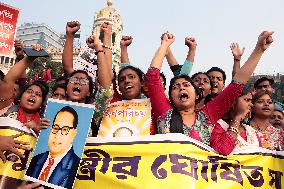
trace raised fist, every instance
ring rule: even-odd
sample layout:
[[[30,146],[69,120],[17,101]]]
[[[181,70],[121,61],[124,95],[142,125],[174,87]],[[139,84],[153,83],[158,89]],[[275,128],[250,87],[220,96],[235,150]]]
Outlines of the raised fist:
[[[194,37],[186,37],[185,40],[185,45],[187,45],[191,50],[195,50],[197,45],[197,43]]]
[[[25,57],[24,56],[24,50],[23,52],[24,45],[22,41],[21,40],[17,40],[17,38],[14,42],[14,45],[16,57],[21,58]]]
[[[86,42],[89,48],[95,49],[97,51],[101,49],[102,49],[102,44],[100,40],[98,35],[92,35],[94,36],[89,36],[91,37],[87,38]]]
[[[162,44],[164,44],[168,46],[170,46],[175,40],[175,39],[174,35],[168,32],[166,32],[163,36],[162,40]]]
[[[112,32],[112,25],[110,23],[106,22],[105,22],[100,26],[100,30],[106,34],[111,34]]]
[[[66,33],[67,35],[70,34],[74,35],[80,28],[80,23],[77,21],[70,21],[72,22],[67,22],[66,29]]]
[[[133,38],[130,36],[122,36],[121,42],[120,43],[121,47],[128,47],[132,42]]]

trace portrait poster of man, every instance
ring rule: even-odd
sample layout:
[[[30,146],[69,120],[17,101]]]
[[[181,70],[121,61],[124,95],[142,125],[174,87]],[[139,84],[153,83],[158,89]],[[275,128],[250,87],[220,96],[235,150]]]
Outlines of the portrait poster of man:
[[[27,169],[25,176],[26,179],[35,182],[39,182],[49,187],[56,188],[64,188],[71,189],[76,176],[79,164],[84,148],[85,143],[90,127],[94,110],[94,107],[90,105],[82,104],[71,102],[49,99],[47,103],[45,114],[45,118],[50,119],[50,124],[48,128],[42,130],[38,139],[32,159]]]

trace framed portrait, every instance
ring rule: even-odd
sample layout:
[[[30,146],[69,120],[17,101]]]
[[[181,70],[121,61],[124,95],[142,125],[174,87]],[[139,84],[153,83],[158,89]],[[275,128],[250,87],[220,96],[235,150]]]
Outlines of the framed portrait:
[[[44,117],[50,120],[50,126],[46,129],[42,129],[37,141],[36,147],[29,165],[25,174],[25,179],[35,182],[38,182],[46,186],[54,188],[64,188],[71,189],[76,176],[79,164],[84,148],[85,142],[89,132],[94,111],[94,106],[90,105],[58,100],[49,99],[47,103],[46,109]]]

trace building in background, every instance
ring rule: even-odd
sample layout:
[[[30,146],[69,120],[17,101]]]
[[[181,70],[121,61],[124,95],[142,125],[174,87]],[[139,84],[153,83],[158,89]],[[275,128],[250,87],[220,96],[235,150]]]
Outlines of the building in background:
[[[52,57],[52,61],[61,62],[62,60],[63,49],[66,37],[64,34],[60,34],[47,25],[45,24],[25,23],[18,27],[16,38],[22,40],[27,47],[28,47],[34,44],[39,44],[43,46],[46,50]],[[98,11],[94,17],[93,29],[92,33],[100,33],[100,25],[104,22],[108,22],[112,24],[112,50],[113,54],[112,58],[113,62],[113,67],[118,73],[121,60],[121,56],[120,41],[122,37],[123,26],[122,19],[118,11],[112,7],[112,0],[107,0],[107,7],[104,8]],[[15,63],[15,54],[13,58],[5,57],[0,57],[0,68],[5,74]],[[77,32],[75,36],[74,46],[73,53],[73,60],[75,60],[80,52],[81,45],[79,41],[80,39],[80,32]]]
[[[27,23],[25,23],[18,27],[16,35],[16,39],[18,39],[22,40],[25,46],[25,47],[29,47],[34,44],[39,44],[43,46],[48,52],[52,54],[53,53],[53,51],[56,56],[58,51],[59,51],[62,55],[64,43],[64,36],[61,35],[54,30],[50,27],[45,24]],[[11,67],[15,64],[15,54],[13,54],[13,57],[0,57],[0,69],[6,74]],[[61,61],[61,57],[55,56],[56,59],[57,57],[57,61]]]
[[[117,74],[118,73],[121,61],[121,54],[120,41],[122,37],[123,27],[122,17],[120,16],[119,12],[112,7],[112,0],[107,0],[107,7],[106,7],[102,9],[97,12],[94,18],[93,30],[92,33],[100,35],[100,25],[105,22],[108,22],[112,24],[112,36],[111,40],[112,44],[112,57],[113,67]]]
[[[60,34],[55,31],[50,27],[45,24],[27,23],[25,23],[18,27],[17,32],[16,39],[20,39],[24,42],[25,46],[29,47],[34,44],[39,44],[45,48],[49,47],[52,48],[63,48],[63,40]]]

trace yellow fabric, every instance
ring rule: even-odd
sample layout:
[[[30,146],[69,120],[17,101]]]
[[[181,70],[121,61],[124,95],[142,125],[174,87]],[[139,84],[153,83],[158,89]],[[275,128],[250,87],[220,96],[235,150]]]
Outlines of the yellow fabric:
[[[274,152],[259,148],[255,149],[248,149],[252,153],[243,152],[242,154],[229,156],[225,157],[214,153],[212,149],[201,144],[197,141],[185,138],[181,135],[177,134],[171,134],[169,135],[161,135],[151,136],[144,138],[140,137],[135,139],[129,138],[120,139],[118,138],[98,138],[88,139],[77,177],[74,187],[75,189],[84,188],[100,188],[123,189],[146,189],[161,188],[165,189],[178,188],[176,189],[207,188],[233,188],[244,189],[256,187],[266,189],[274,188],[279,189],[284,186],[284,152]]]
[[[0,135],[3,136],[11,136],[23,133],[23,135],[14,139],[16,140],[24,142],[29,142],[30,145],[27,146],[31,148],[30,150],[25,150],[19,149],[19,152],[23,154],[25,158],[20,158],[20,157],[10,152],[6,151],[4,152],[4,156],[5,154],[7,160],[5,164],[0,158],[0,175],[5,176],[11,177],[17,179],[22,179],[26,170],[26,168],[28,161],[30,161],[32,155],[32,151],[35,145],[36,141],[36,137],[34,136],[30,133],[23,130],[19,130],[19,129],[15,127],[11,127],[7,126],[7,127],[0,126]]]

